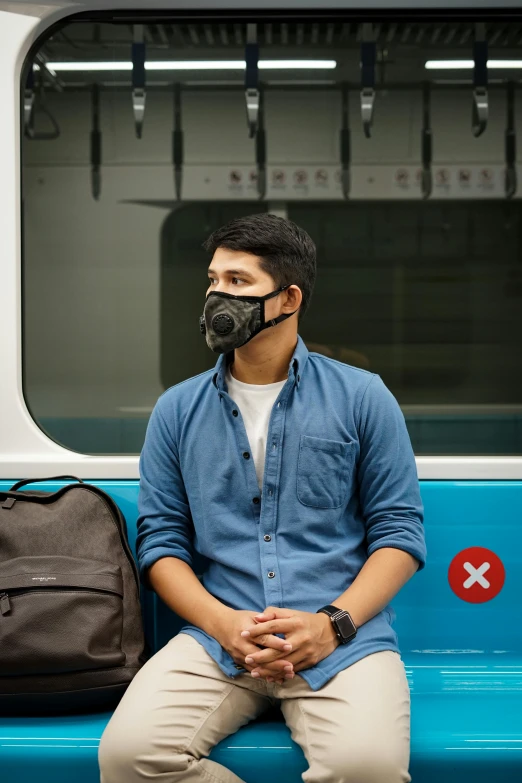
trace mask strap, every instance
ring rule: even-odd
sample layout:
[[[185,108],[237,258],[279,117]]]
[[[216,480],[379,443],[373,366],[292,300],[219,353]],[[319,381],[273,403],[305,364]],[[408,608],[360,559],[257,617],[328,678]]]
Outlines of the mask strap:
[[[295,313],[297,310],[292,313],[286,314],[282,314],[275,319],[271,319],[263,324],[260,331],[266,328],[271,327],[276,325],[280,322],[288,318]],[[270,294],[262,298],[265,300],[274,297],[284,290],[290,287],[291,284],[286,284],[288,285],[283,286]],[[264,318],[264,304],[263,306],[263,320]]]
[[[266,299],[272,298],[276,296],[281,292],[286,289],[290,287],[291,283],[281,287],[275,291],[268,294],[263,297],[260,297],[264,300],[268,300]]]
[[[265,323],[262,327],[262,329],[263,329],[277,325],[280,322],[288,318],[297,312],[299,308],[297,310],[292,312],[292,313],[287,314],[283,314],[276,318],[277,319],[272,319]]]

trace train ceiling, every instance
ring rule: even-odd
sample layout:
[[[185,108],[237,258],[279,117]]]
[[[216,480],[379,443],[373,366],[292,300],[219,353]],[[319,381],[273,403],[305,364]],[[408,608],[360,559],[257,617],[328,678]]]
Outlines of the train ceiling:
[[[258,38],[260,46],[323,48],[328,47],[356,47],[362,39],[362,23],[324,22],[278,22],[258,24]],[[246,40],[246,24],[222,23],[182,24],[144,24],[145,42],[159,51],[175,48],[186,50],[216,48],[226,49],[245,46]],[[467,48],[473,38],[474,25],[468,22],[427,23],[387,22],[373,24],[376,42],[381,45],[395,45],[426,48],[439,47]],[[98,54],[101,47],[116,48],[129,46],[133,39],[132,24],[68,24],[65,29],[56,32],[45,47],[53,55],[78,55],[78,49]],[[486,23],[486,37],[489,45],[499,47],[517,47],[522,45],[522,23],[518,22]]]
[[[372,33],[377,46],[377,80],[382,83],[411,81],[436,80],[438,74],[426,74],[424,62],[430,58],[458,59],[471,57],[476,27],[471,21],[449,21],[445,22],[424,22],[390,21],[373,23]],[[364,36],[364,24],[356,22],[316,21],[311,20],[300,22],[262,22],[257,25],[257,37],[261,58],[335,58],[338,68],[327,73],[291,72],[269,74],[270,80],[305,81],[313,77],[331,81],[357,80],[361,43]],[[242,59],[247,41],[247,24],[230,22],[174,23],[159,22],[146,24],[144,19],[143,38],[147,48],[147,59],[155,60],[176,59]],[[128,60],[134,37],[134,25],[124,22],[112,23],[72,22],[56,30],[40,49],[39,55],[45,62],[67,61]],[[522,21],[485,23],[484,29],[490,57],[509,59],[520,57],[522,50]],[[128,84],[131,75],[124,71],[101,75],[81,71],[58,73],[58,81],[63,86],[79,86],[95,81]],[[187,80],[187,74],[155,72],[148,77],[148,84]],[[447,72],[442,75],[447,80],[472,80],[472,72]],[[239,74],[216,73],[212,74],[213,81],[241,79]],[[204,81],[209,79],[209,73],[190,71],[190,80]]]

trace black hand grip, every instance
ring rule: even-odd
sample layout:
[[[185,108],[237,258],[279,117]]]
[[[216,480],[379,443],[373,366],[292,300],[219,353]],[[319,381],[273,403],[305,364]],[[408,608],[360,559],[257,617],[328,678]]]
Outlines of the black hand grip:
[[[34,479],[28,479],[22,480],[18,482],[11,487],[9,491],[15,491],[24,485],[38,482],[58,480],[59,479],[73,479],[79,483],[84,483],[81,479],[75,476],[71,475],[63,475],[59,476],[55,476],[46,478]]]

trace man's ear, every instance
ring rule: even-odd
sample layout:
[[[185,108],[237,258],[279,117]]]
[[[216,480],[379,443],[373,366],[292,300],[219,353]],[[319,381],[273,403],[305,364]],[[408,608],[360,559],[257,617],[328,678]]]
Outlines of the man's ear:
[[[300,307],[302,303],[302,299],[303,299],[301,290],[298,286],[294,285],[292,285],[288,290],[287,288],[288,291],[293,290],[299,300],[299,302],[296,307],[296,305],[292,305],[291,308],[292,311]]]

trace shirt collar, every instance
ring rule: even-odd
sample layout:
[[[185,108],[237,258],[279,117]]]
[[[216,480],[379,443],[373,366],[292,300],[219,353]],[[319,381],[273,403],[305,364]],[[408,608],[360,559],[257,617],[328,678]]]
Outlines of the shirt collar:
[[[303,375],[304,369],[308,358],[309,352],[302,338],[297,334],[297,343],[289,365],[288,374],[288,378],[293,380],[294,384],[298,388]],[[227,367],[233,359],[234,350],[220,355],[214,369],[212,377],[212,381],[215,387],[220,391],[225,391],[225,378]]]

